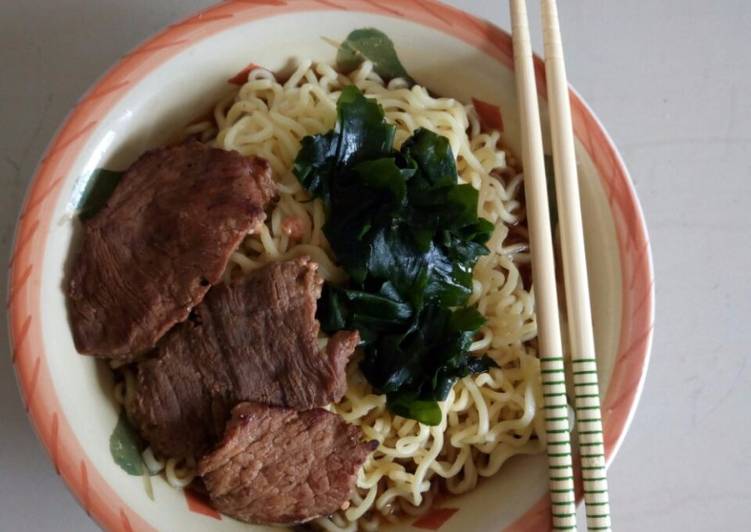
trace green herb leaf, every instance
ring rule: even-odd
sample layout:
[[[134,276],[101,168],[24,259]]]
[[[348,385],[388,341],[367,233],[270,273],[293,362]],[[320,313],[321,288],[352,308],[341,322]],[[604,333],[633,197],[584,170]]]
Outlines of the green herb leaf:
[[[392,203],[396,206],[401,207],[405,205],[407,192],[406,181],[415,172],[410,169],[400,169],[393,158],[381,158],[368,161],[364,161],[354,166],[352,170],[361,183],[376,191],[385,191],[390,197],[384,198],[388,203]]]
[[[487,322],[480,312],[476,308],[470,307],[466,307],[456,310],[452,315],[450,321],[450,327],[454,332],[475,331]]]
[[[475,334],[485,321],[476,309],[465,307],[472,289],[472,271],[478,258],[489,252],[485,245],[493,229],[491,222],[477,217],[478,192],[469,185],[459,185],[454,156],[446,138],[424,129],[416,130],[397,153],[393,148],[394,128],[386,122],[379,103],[365,98],[355,86],[345,87],[337,105],[338,119],[336,130],[303,139],[293,170],[302,184],[326,204],[326,220],[323,230],[339,263],[351,278],[346,287],[325,286],[318,308],[318,318],[324,331],[331,332],[347,328],[359,331],[365,355],[360,365],[364,375],[377,390],[388,395],[389,406],[395,413],[435,425],[442,419],[436,401],[444,400],[457,379],[477,371],[486,371],[494,364],[490,358],[477,358],[467,354]]]
[[[83,193],[78,205],[79,216],[82,220],[86,220],[92,217],[104,206],[119,182],[123,174],[123,172],[104,169],[100,168],[95,170],[89,178],[86,188]]]
[[[413,314],[412,307],[386,288],[382,289],[381,294],[376,294],[363,291],[343,289],[326,284],[318,305],[318,315],[322,328],[327,331],[334,331],[343,329],[348,326],[360,330],[362,344],[368,344],[376,338],[370,331],[387,332],[398,332],[409,321]]]
[[[346,72],[354,70],[366,59],[371,61],[377,74],[388,81],[394,78],[403,78],[409,81],[413,82],[398,58],[393,42],[382,32],[374,28],[363,28],[351,32],[343,43],[339,47],[336,60],[337,67]]]
[[[337,155],[337,164],[339,169],[346,166],[355,164],[360,161],[373,159],[392,152],[396,128],[384,120],[385,115],[381,106],[375,102],[367,99],[356,86],[351,85],[344,88],[339,98],[337,106],[339,122],[338,134],[339,140]]]
[[[433,190],[443,187],[452,187],[457,184],[458,176],[454,159],[448,139],[426,129],[418,129],[413,135],[403,143],[401,151],[406,160],[413,160],[419,170],[417,178],[410,183],[412,190]]]
[[[355,86],[344,87],[337,106],[339,128],[322,135],[303,137],[300,150],[293,166],[293,171],[300,181],[311,193],[322,198],[325,204],[330,207],[330,187],[337,185],[331,181],[345,168],[360,161],[374,159],[391,152],[395,133],[395,127],[385,122],[383,109],[376,103],[368,101]]]
[[[141,475],[143,471],[143,463],[140,451],[140,440],[137,434],[129,422],[124,412],[121,412],[116,425],[110,437],[109,444],[111,456],[115,462],[127,473],[131,475]]]
[[[390,410],[396,414],[409,419],[414,419],[426,425],[434,426],[439,425],[442,419],[442,414],[437,401],[423,400],[418,399],[414,393],[407,392],[401,393],[389,394],[387,398],[387,404]]]

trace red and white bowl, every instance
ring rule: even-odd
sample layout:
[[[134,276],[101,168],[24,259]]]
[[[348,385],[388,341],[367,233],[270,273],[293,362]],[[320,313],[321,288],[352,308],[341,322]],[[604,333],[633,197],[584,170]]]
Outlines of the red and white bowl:
[[[374,26],[393,39],[402,62],[413,77],[436,92],[466,101],[473,97],[500,107],[507,142],[518,149],[518,127],[510,36],[490,23],[433,0],[236,0],[218,5],[169,27],[122,58],[76,105],[49,147],[34,176],[18,223],[11,265],[9,311],[13,359],[28,413],[55,466],[86,511],[107,530],[262,530],[219,515],[194,496],[176,490],[154,476],[154,500],[148,496],[141,477],[129,475],[112,460],[109,440],[119,415],[111,391],[111,374],[104,364],[76,354],[67,320],[62,284],[73,230],[72,214],[88,177],[96,167],[123,167],[211,105],[226,87],[227,79],[251,62],[275,69],[299,54],[318,61],[334,61],[336,51],[322,37],[341,42],[352,29]],[[607,460],[612,461],[629,426],[645,376],[653,328],[654,294],[649,243],[642,214],[625,166],[602,125],[574,90],[570,91],[576,137],[605,430]],[[427,515],[398,529],[467,530],[541,530],[550,527],[545,456],[513,458],[498,474],[467,495],[446,500]],[[543,67],[537,62],[538,87],[545,88]]]

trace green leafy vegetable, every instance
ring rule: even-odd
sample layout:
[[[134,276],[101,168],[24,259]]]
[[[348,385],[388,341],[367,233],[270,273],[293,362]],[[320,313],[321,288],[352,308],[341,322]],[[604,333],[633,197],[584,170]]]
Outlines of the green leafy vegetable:
[[[393,42],[382,32],[373,28],[363,28],[351,32],[343,43],[339,47],[336,60],[337,65],[341,70],[348,71],[354,70],[366,59],[371,61],[377,74],[387,80],[395,78],[404,78],[410,82],[414,82],[401,63],[396,53]]]
[[[131,475],[141,475],[143,472],[143,464],[140,449],[140,441],[136,433],[128,421],[124,413],[122,411],[118,417],[118,421],[110,437],[109,443],[111,456],[115,462],[127,473]]]
[[[354,86],[345,87],[338,102],[338,127],[324,134],[304,138],[293,168],[297,178],[311,193],[323,200],[326,210],[325,233],[337,259],[351,278],[347,286],[326,285],[317,312],[323,329],[330,332],[350,327],[359,330],[365,354],[360,367],[371,385],[388,396],[388,403],[393,412],[432,425],[440,423],[441,413],[436,401],[444,400],[458,378],[493,367],[492,359],[470,356],[467,351],[484,319],[476,310],[465,306],[472,289],[472,271],[478,258],[489,252],[485,245],[492,232],[493,224],[477,216],[478,193],[471,185],[459,185],[455,161],[447,139],[423,128],[418,130],[396,151],[393,147],[395,128],[385,121],[383,110],[376,102],[369,100]]]
[[[442,417],[441,411],[437,402],[429,400],[420,400],[414,392],[406,392],[392,394],[388,396],[387,404],[390,410],[400,416],[418,420],[427,425],[436,425],[440,424]]]
[[[109,170],[101,168],[94,171],[90,177],[86,188],[78,205],[79,215],[82,220],[90,219],[93,216],[104,206],[122,177],[123,172]]]

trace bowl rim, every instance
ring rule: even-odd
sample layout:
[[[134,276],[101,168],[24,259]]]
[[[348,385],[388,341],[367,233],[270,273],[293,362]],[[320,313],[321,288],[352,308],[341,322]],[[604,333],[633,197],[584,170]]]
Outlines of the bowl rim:
[[[91,463],[62,413],[47,362],[39,317],[41,268],[53,210],[43,207],[55,204],[70,169],[105,110],[113,106],[126,90],[185,48],[235,25],[283,14],[311,11],[353,11],[403,18],[457,38],[491,55],[507,67],[513,68],[513,55],[510,35],[490,22],[436,0],[307,0],[234,0],[209,7],[167,27],[126,54],[84,94],[59,128],[34,173],[18,218],[9,266],[7,307],[12,360],[22,398],[31,422],[55,468],[86,512],[106,530],[155,530],[123,500]],[[599,119],[573,88],[569,90],[576,137],[588,153],[602,179],[616,227],[622,275],[622,307],[619,345],[608,392],[603,401],[606,459],[609,464],[615,456],[632,421],[644,382],[651,349],[654,319],[654,278],[650,245],[642,210],[625,164]],[[546,494],[507,529],[512,530],[536,530],[550,525],[550,500]],[[541,98],[545,97],[544,63],[535,56],[535,72]],[[211,511],[187,494],[189,510],[203,514]],[[577,500],[581,499],[581,476],[577,467]]]

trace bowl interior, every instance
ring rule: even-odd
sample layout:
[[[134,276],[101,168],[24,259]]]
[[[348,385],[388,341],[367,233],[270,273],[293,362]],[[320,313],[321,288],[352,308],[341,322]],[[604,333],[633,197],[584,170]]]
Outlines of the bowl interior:
[[[380,29],[393,40],[401,60],[413,78],[437,93],[469,102],[472,97],[497,104],[502,111],[506,143],[518,152],[518,121],[512,68],[493,53],[440,30],[404,17],[339,10],[324,11],[283,13],[258,19],[234,20],[216,33],[179,44],[179,50],[156,65],[147,65],[137,80],[121,90],[113,104],[105,108],[92,106],[95,120],[69,162],[54,203],[49,203],[49,226],[41,245],[44,250],[39,281],[41,347],[50,385],[59,404],[59,416],[71,430],[90,465],[84,466],[83,477],[94,472],[119,496],[121,505],[155,528],[169,530],[262,530],[214,515],[157,477],[153,477],[153,500],[146,492],[143,478],[126,474],[111,458],[110,437],[119,417],[107,365],[76,354],[68,325],[62,283],[75,228],[72,214],[89,177],[95,168],[123,169],[146,149],[164,142],[170,135],[205,110],[227,89],[226,80],[250,62],[278,70],[300,55],[318,61],[334,62],[336,50],[324,38],[341,42],[351,30],[367,26]],[[606,188],[592,153],[580,142],[577,146],[596,341],[602,393],[607,394],[621,342],[623,291],[621,254],[616,222]],[[478,489],[462,497],[447,499],[441,506],[459,510],[450,513],[450,529],[500,529],[516,521],[540,500],[547,490],[545,456],[530,456],[511,459],[496,477],[482,481]],[[80,469],[75,463],[67,477],[85,506],[110,503],[80,492]],[[49,437],[36,418],[37,427],[49,448]],[[57,463],[66,459],[51,453]],[[412,528],[408,522],[397,529]]]

